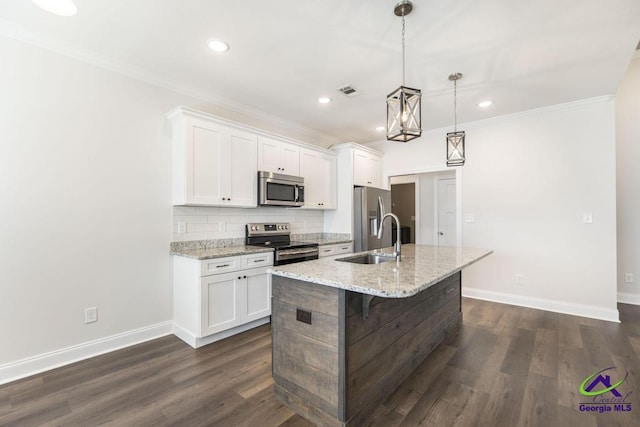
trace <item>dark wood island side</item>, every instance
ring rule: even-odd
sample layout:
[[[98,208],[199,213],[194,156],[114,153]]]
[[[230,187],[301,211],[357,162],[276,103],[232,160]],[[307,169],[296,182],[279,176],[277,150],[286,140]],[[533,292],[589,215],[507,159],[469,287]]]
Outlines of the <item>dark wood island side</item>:
[[[408,244],[403,250],[403,261],[369,265],[352,264],[328,259],[276,267],[272,271],[272,338],[274,391],[277,398],[297,413],[318,425],[335,426],[359,425],[406,379],[461,321],[461,269],[490,254],[489,250],[462,248],[442,248]]]

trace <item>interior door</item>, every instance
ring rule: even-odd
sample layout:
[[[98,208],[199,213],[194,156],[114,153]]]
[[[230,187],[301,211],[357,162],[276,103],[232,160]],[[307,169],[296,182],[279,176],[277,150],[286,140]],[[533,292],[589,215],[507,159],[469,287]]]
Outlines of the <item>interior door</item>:
[[[457,239],[456,236],[456,178],[442,178],[438,180],[438,229],[438,246],[456,246]]]

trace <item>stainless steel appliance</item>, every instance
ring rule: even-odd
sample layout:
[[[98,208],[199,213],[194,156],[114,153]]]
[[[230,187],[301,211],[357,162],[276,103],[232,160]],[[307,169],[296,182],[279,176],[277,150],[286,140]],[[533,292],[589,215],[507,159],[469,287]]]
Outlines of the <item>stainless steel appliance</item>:
[[[258,204],[262,206],[276,206],[299,207],[304,205],[304,178],[295,176],[273,173],[272,172],[258,171]]]
[[[385,226],[383,230],[382,238],[378,239],[377,234],[385,208],[388,213],[391,209],[391,191],[370,187],[354,187],[354,252],[364,251],[392,246],[391,230],[391,226]]]
[[[254,246],[270,247],[274,248],[274,266],[282,265],[304,261],[318,259],[319,250],[317,243],[301,242],[290,241],[290,223],[250,223],[246,225],[246,244]]]

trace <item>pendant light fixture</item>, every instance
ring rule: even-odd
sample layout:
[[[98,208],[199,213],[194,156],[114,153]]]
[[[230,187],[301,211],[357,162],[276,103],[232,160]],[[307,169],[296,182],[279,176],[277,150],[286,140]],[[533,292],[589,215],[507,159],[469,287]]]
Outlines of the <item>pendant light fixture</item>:
[[[394,15],[402,17],[402,72],[403,74],[402,85],[397,89],[387,96],[387,140],[392,141],[406,142],[421,136],[421,90],[410,88],[405,86],[405,16],[411,13],[413,6],[412,2],[408,0],[404,0],[395,5],[394,10]]]
[[[463,75],[460,73],[455,73],[450,75],[449,76],[449,80],[454,82],[454,132],[447,133],[446,137],[447,151],[447,166],[462,166],[465,162],[465,131],[457,131],[457,81],[462,79]]]

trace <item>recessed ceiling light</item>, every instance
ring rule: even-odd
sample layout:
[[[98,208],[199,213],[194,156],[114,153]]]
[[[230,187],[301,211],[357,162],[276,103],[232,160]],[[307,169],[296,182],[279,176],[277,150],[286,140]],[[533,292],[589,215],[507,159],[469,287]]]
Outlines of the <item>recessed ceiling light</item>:
[[[492,105],[492,101],[487,100],[489,101],[485,101],[478,103],[478,106],[484,108],[488,107]]]
[[[217,39],[209,39],[207,42],[208,47],[212,50],[216,52],[225,52],[229,50],[229,44],[224,41]]]
[[[321,97],[317,99],[320,104],[327,104],[331,102],[332,101],[331,98],[327,97]]]
[[[60,16],[73,16],[77,14],[77,8],[72,0],[32,0],[32,2],[44,10],[53,14]]]
[[[387,128],[384,126],[378,126],[374,129],[376,129],[376,131],[383,131]]]

